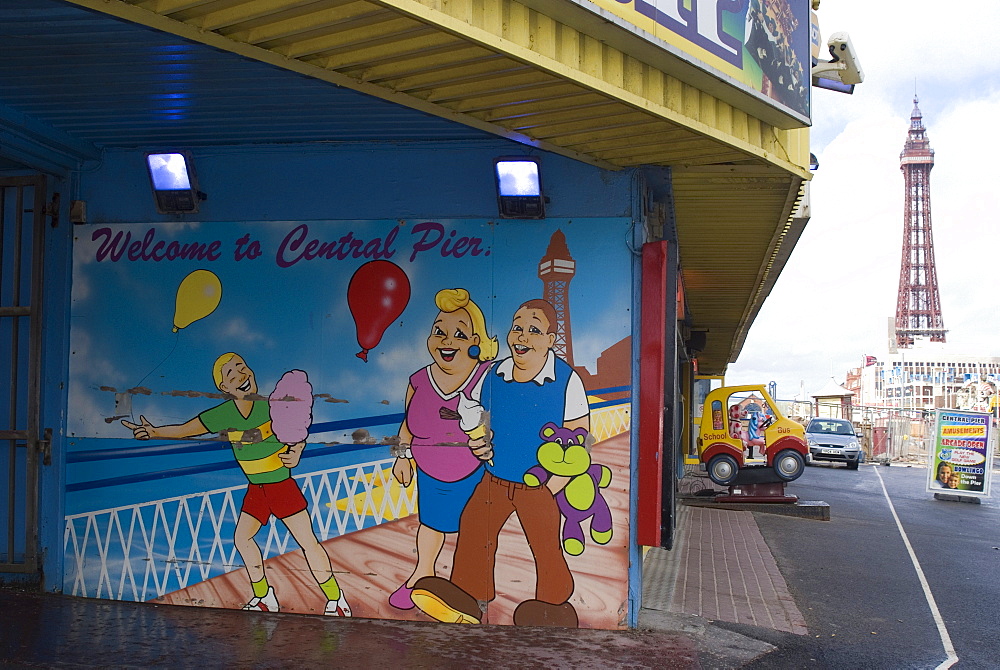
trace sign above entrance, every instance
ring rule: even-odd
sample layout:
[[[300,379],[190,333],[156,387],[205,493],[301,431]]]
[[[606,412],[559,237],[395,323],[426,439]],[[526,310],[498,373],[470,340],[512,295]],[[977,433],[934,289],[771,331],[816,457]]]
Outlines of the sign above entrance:
[[[678,69],[660,62],[648,51],[637,52],[615,39],[603,40],[665,71],[779,127],[808,125],[810,117],[810,16],[808,0],[567,0],[572,4],[600,17],[620,31],[625,31],[662,50],[660,56],[673,57],[693,67]],[[559,19],[573,22],[572,12],[563,12]]]

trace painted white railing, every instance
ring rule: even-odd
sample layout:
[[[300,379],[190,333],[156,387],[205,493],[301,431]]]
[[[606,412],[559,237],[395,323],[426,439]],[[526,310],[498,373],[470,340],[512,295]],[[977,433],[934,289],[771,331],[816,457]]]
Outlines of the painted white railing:
[[[64,546],[66,564],[64,591],[73,595],[122,600],[145,601],[242,567],[232,536],[245,488],[245,484],[206,492],[73,515],[65,517]],[[295,476],[306,499],[316,534],[321,541],[413,514],[418,503],[415,483],[403,490],[391,475],[393,458]],[[594,409],[591,419],[595,440],[601,441],[630,430],[630,403]],[[284,525],[272,519],[265,528],[266,537],[259,541],[265,559],[283,554],[297,546]]]
[[[623,404],[605,407],[591,411],[591,431],[596,442],[600,442],[630,430],[631,420],[631,404],[627,401],[623,401]]]
[[[190,495],[68,516],[65,520],[64,547],[66,563],[64,590],[73,595],[122,600],[145,601],[231,571],[243,565],[231,538],[246,485],[242,485]],[[306,499],[317,537],[322,541],[415,513],[416,506],[416,486],[402,489],[391,475],[392,458],[307,474],[295,477]],[[285,526],[272,518],[266,527],[266,537],[260,543],[265,559],[285,553],[296,546]]]

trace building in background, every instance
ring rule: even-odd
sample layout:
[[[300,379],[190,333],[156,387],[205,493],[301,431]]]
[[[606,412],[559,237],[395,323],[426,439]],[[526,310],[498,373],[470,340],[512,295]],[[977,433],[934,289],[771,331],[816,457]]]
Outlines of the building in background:
[[[565,234],[560,230],[556,230],[551,237],[544,256],[538,263],[538,276],[543,282],[542,298],[546,300],[554,307],[557,320],[556,339],[552,350],[573,367],[574,363],[570,303],[570,283],[575,274],[575,263],[567,246]]]
[[[900,156],[900,167],[904,181],[904,220],[900,270],[895,318],[889,318],[888,348],[884,353],[863,356],[862,365],[847,371],[844,386],[854,397],[854,421],[866,433],[865,447],[869,457],[886,460],[918,456],[926,449],[930,423],[935,409],[957,409],[990,413],[1000,419],[997,391],[1000,380],[1000,358],[951,353],[947,347],[937,277],[931,220],[930,173],[934,165],[935,152],[930,146],[918,100],[915,95],[906,142]]]
[[[853,391],[838,384],[832,377],[825,386],[812,396],[813,402],[813,409],[812,416],[819,417],[853,419]]]
[[[891,319],[887,351],[876,356],[866,355],[862,366],[847,371],[845,387],[854,393],[856,405],[865,409],[866,416],[876,416],[887,411],[910,411],[919,412],[940,408],[995,411],[1000,358],[956,354],[948,351],[937,278],[932,229],[930,174],[934,166],[935,152],[930,146],[918,98],[914,96],[906,142],[900,156],[900,167],[904,181],[904,219],[900,270],[895,319]]]
[[[855,392],[857,399],[856,404],[876,411],[880,409],[907,410],[959,409],[982,412],[995,412],[997,405],[996,397],[1000,373],[1000,357],[987,357],[949,353],[943,346],[935,345],[917,338],[913,348],[879,356],[867,356],[864,365],[848,372],[847,387]]]

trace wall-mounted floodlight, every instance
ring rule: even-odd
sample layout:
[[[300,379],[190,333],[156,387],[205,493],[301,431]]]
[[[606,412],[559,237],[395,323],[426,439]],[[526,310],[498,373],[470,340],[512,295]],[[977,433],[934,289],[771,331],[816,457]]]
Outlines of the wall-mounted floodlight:
[[[145,157],[154,195],[157,211],[161,213],[197,213],[199,208],[199,200],[206,198],[198,189],[192,161],[190,155],[184,152],[169,152],[159,153],[149,152]]]
[[[530,157],[511,157],[495,159],[495,171],[500,217],[505,218],[538,219],[544,218],[544,197],[542,193],[538,160]]]

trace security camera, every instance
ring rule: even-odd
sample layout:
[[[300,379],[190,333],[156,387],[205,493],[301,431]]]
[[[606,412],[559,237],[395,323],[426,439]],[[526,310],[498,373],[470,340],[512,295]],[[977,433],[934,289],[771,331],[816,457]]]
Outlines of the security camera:
[[[831,61],[818,61],[812,68],[811,72],[813,85],[820,87],[852,93],[854,85],[862,83],[864,78],[864,74],[854,47],[847,32],[837,32],[832,35],[828,41],[828,46],[831,57]]]
[[[844,63],[844,69],[840,77],[841,81],[846,84],[859,84],[863,82],[864,74],[848,33],[844,32],[833,33],[828,42],[828,47],[832,58],[831,63]]]

